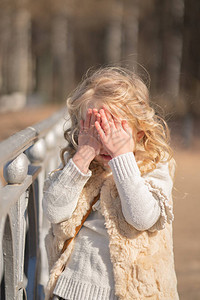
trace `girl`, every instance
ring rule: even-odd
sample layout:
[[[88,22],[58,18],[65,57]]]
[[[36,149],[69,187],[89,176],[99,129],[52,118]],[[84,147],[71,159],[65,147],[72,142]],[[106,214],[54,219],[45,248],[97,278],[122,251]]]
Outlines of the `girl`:
[[[51,228],[46,238],[46,245],[50,270],[50,276],[46,289],[46,299],[92,300],[173,299],[178,299],[177,286],[174,264],[172,234],[172,222],[173,218],[171,193],[173,184],[174,162],[169,144],[169,134],[167,125],[161,118],[157,116],[149,104],[148,88],[137,75],[123,68],[107,67],[98,70],[86,77],[67,101],[67,106],[71,121],[71,127],[65,131],[64,135],[69,144],[61,152],[62,166],[49,175],[44,186],[43,208],[45,214],[51,223]],[[63,252],[63,243],[75,235],[75,230],[85,215],[95,197],[99,200],[92,206],[92,210],[77,235]]]

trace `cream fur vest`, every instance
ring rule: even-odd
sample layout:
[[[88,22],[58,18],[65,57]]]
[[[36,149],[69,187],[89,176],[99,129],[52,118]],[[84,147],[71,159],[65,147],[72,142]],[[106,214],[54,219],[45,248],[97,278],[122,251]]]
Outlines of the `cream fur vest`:
[[[115,286],[115,293],[120,300],[147,299],[155,299],[172,300],[179,299],[177,291],[177,284],[174,266],[173,246],[172,235],[172,227],[171,222],[165,224],[163,230],[156,230],[161,228],[163,224],[155,224],[149,231],[139,231],[126,222],[122,212],[120,199],[114,181],[112,174],[107,173],[99,167],[90,178],[84,187],[78,201],[77,206],[70,219],[58,224],[52,224],[48,234],[45,240],[50,272],[49,280],[45,292],[46,296],[46,300],[51,298],[57,279],[67,264],[68,258],[73,250],[74,240],[73,240],[63,254],[60,255],[65,240],[74,236],[76,226],[80,225],[82,218],[86,213],[95,196],[100,192],[100,202],[102,214],[105,218],[105,223],[109,237],[109,242],[110,256],[113,267]],[[164,209],[165,196],[161,190],[155,188],[150,182],[148,185],[150,190],[160,198],[161,210]],[[163,221],[161,217],[157,223]],[[165,202],[165,209],[168,209]]]

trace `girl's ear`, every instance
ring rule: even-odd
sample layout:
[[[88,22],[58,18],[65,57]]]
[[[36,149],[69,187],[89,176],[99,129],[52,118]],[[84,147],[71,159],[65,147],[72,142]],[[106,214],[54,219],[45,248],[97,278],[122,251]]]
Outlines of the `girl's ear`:
[[[137,132],[137,141],[139,141],[143,138],[145,133],[143,132],[145,131],[141,131]]]

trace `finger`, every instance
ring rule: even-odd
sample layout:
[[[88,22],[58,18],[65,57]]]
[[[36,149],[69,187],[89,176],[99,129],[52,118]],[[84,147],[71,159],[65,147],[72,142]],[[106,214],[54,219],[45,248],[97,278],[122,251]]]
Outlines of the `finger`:
[[[112,129],[113,126],[114,128],[115,126],[112,114],[110,113],[108,109],[104,106],[103,107],[104,111],[108,121]]]
[[[128,120],[122,120],[122,126],[125,131],[129,134],[132,135],[132,130],[127,121]]]
[[[103,105],[103,108],[105,113],[108,120],[108,121],[112,121],[112,116],[109,110]]]
[[[99,123],[100,125],[101,121],[101,116],[98,112],[96,116],[96,121],[100,122]]]
[[[84,129],[84,122],[81,118],[80,123],[80,131],[83,131]]]
[[[97,109],[93,109],[92,112],[92,114],[90,126],[91,126],[90,129],[91,133],[96,139],[98,138],[98,134],[96,129],[95,126],[96,116],[98,112],[98,111]]]
[[[93,124],[93,127],[96,120],[96,114],[98,113],[97,109],[92,109],[92,113],[90,123],[90,128]]]
[[[116,128],[119,129],[122,127],[121,122],[121,120],[120,119],[113,116],[114,123]]]
[[[92,114],[92,110],[90,107],[87,111],[86,118],[84,124],[84,129],[88,129],[90,126],[90,122]]]
[[[101,120],[101,122],[102,120],[101,125],[105,133],[108,134],[110,133],[110,126],[106,116],[105,113],[104,109],[100,109]]]
[[[95,124],[96,120],[100,125],[101,118],[99,112],[98,114],[98,110],[95,114],[94,129],[93,134],[96,139],[100,138],[99,137],[99,135],[97,129],[96,130]]]
[[[105,133],[100,125],[100,124],[97,120],[95,123],[95,127],[97,131],[101,141],[103,141],[104,140],[106,136]]]

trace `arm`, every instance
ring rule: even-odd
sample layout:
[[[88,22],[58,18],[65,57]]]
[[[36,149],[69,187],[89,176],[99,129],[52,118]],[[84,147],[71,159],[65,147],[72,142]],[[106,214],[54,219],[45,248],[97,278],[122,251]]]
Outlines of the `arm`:
[[[61,222],[70,218],[72,214],[75,209],[81,192],[84,186],[90,177],[92,172],[89,169],[87,174],[83,173],[79,169],[75,164],[71,158],[66,165],[63,170],[55,172],[51,175],[45,180],[43,191],[43,198],[42,202],[44,213],[51,223],[57,223]]]
[[[110,161],[109,164],[112,170],[115,182],[121,199],[122,211],[127,222],[137,229],[140,230],[149,230],[159,219],[165,213],[161,204],[162,192],[169,199],[171,195],[172,185],[172,181],[169,175],[168,168],[168,164],[159,164],[158,168],[145,176],[141,177],[135,158],[132,152],[128,152],[128,153],[117,156]],[[150,183],[155,187],[151,189]],[[162,191],[160,195],[160,190]]]
[[[146,178],[142,178],[133,154],[136,144],[144,135],[144,131],[137,131],[130,127],[127,120],[121,120],[115,117],[105,108],[100,109],[101,119],[101,124],[97,121],[94,123],[98,132],[105,150],[109,153],[112,158],[109,164],[113,172],[114,179],[120,196],[122,207],[122,211],[127,222],[137,229],[153,231],[163,229],[166,222],[170,223],[173,219],[172,208],[169,203],[171,196],[172,182],[170,178],[167,164],[157,164],[157,169],[149,173]]]
[[[100,120],[100,116],[98,116],[96,109],[88,109],[85,119],[80,121],[80,129],[78,139],[78,148],[76,153],[73,158],[69,160],[69,161],[62,171],[57,171],[45,181],[44,189],[43,204],[44,213],[50,221],[52,223],[58,223],[68,219],[72,216],[72,214],[75,209],[81,192],[85,184],[92,174],[92,173],[89,169],[89,165],[96,155],[99,153],[101,145],[97,138],[97,133],[94,128],[94,124],[95,120]]]

